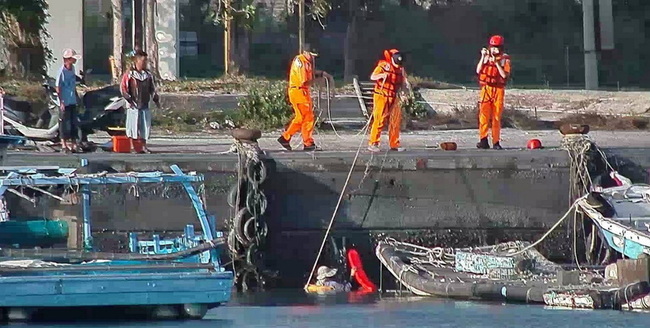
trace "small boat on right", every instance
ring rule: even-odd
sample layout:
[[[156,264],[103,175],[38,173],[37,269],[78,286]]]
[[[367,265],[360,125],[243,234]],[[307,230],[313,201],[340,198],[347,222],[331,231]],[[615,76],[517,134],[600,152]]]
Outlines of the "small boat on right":
[[[606,188],[597,188],[575,201],[575,210],[585,214],[585,219],[593,221],[594,227],[588,241],[594,243],[598,237],[614,251],[621,254],[618,261],[588,268],[572,265],[559,265],[548,260],[528,242],[511,242],[494,245],[459,249],[435,247],[430,248],[390,239],[377,243],[376,256],[400,284],[416,295],[459,299],[541,304],[554,307],[606,309],[650,310],[650,185],[631,184],[630,180],[613,172],[617,186]]]
[[[600,233],[610,247],[625,257],[632,259],[637,259],[650,256],[650,185],[637,185],[629,183],[625,183],[620,186],[605,188],[590,193],[576,202],[577,207],[597,226]]]

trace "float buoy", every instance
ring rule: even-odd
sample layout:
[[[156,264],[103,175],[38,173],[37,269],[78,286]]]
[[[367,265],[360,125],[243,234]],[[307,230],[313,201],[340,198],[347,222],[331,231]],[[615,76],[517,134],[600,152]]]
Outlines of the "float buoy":
[[[245,140],[255,142],[260,138],[261,138],[261,131],[257,129],[234,129],[231,133],[232,137],[239,140]]]
[[[357,282],[361,287],[360,291],[369,292],[376,292],[378,289],[374,283],[369,279],[363,268],[361,259],[359,253],[354,249],[350,249],[347,254],[348,262],[351,269],[357,269],[354,277]]]
[[[333,292],[334,290],[334,288],[327,286],[321,286],[313,284],[309,284],[306,289],[308,293],[326,293]]]
[[[559,129],[562,135],[581,134],[587,134],[590,130],[590,129],[589,125],[586,125],[576,124],[567,123],[560,126]]]
[[[542,145],[540,140],[538,139],[532,139],[528,141],[527,146],[528,149],[538,149],[542,148]]]

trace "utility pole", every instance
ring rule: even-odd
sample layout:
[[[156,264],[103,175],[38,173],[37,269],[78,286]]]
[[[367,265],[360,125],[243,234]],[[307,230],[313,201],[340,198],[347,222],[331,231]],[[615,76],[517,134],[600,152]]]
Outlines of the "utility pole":
[[[598,63],[595,38],[594,0],[582,0],[583,10],[583,27],[584,49],[585,75],[585,90],[594,90],[598,89]]]
[[[123,9],[122,0],[112,0],[112,10],[113,40],[113,54],[111,62],[112,68],[111,72],[112,72],[113,83],[118,83],[121,76],[123,67],[122,59],[123,53],[123,42],[124,30],[122,13]]]
[[[232,21],[231,23],[230,7],[231,5],[230,0],[224,0],[224,75],[230,75],[231,51],[231,37],[232,33],[231,29]]]
[[[304,51],[305,37],[305,0],[299,0],[299,15],[298,13],[299,19],[299,53],[302,53]]]
[[[145,0],[146,5],[145,8],[146,15],[145,24],[146,28],[145,29],[146,33],[145,44],[146,51],[148,54],[150,65],[150,69],[153,73],[156,79],[160,79],[158,46],[155,34],[157,33],[155,28],[157,15],[156,14],[156,0]]]
[[[566,77],[566,81],[567,89],[570,85],[570,62],[569,49],[569,45],[565,46],[565,59]]]

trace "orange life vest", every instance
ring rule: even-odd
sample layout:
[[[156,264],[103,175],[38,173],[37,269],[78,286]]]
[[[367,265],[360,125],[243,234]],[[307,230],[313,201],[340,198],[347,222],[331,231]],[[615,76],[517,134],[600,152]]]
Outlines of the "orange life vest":
[[[496,66],[495,62],[489,62],[484,63],[479,74],[479,84],[482,86],[486,85],[494,87],[505,87],[507,83],[507,79],[502,77],[501,76]],[[505,70],[506,61],[510,59],[510,58],[506,53],[495,60],[499,61],[501,65]]]
[[[396,67],[389,62],[391,61],[380,60],[377,65],[377,69],[381,68],[382,72],[387,74],[387,79],[380,79],[375,82],[374,92],[383,95],[387,97],[396,97],[398,89],[402,86],[404,80],[402,67]]]
[[[292,62],[289,72],[289,87],[291,88],[306,89],[310,88],[303,86],[303,82],[304,83],[312,78],[313,70],[311,62],[302,54],[295,56]]]

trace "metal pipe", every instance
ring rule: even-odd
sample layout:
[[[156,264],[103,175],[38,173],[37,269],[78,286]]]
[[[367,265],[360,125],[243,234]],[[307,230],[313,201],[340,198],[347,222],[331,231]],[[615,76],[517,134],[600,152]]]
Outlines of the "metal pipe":
[[[583,10],[583,27],[584,49],[585,75],[585,89],[590,90],[594,90],[598,89],[598,65],[595,38],[594,0],[582,0]]]
[[[26,186],[26,187],[36,191],[38,191],[44,194],[56,199],[60,201],[65,201],[65,199],[59,196],[49,192],[45,190],[34,186],[28,186],[30,185]]]
[[[205,242],[195,247],[187,249],[182,251],[165,254],[144,254],[122,253],[94,252],[88,252],[77,250],[43,249],[0,249],[1,257],[25,258],[46,260],[49,259],[69,259],[86,261],[87,260],[147,260],[151,261],[168,260],[174,260],[184,258],[217,248],[225,243],[225,239],[221,237],[216,239]]]
[[[194,269],[214,269],[214,264],[208,263],[167,263],[163,264],[150,264],[128,265],[117,265],[113,266],[109,265],[78,265],[68,266],[46,267],[0,267],[0,273],[15,273],[38,272],[57,272],[90,271],[120,271],[143,270],[155,270]]]

